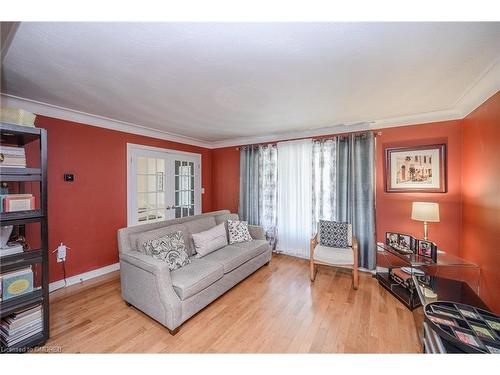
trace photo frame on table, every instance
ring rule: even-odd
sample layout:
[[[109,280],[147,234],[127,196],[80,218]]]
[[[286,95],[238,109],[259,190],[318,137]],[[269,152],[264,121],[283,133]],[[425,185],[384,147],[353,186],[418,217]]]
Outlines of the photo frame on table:
[[[415,238],[409,235],[401,233],[391,232],[386,232],[386,245],[387,245],[401,253],[408,254],[414,253],[416,248],[416,242]]]
[[[432,259],[435,263],[437,260],[437,246],[434,242],[426,240],[416,240],[416,253],[417,255]]]
[[[446,154],[446,144],[436,144],[432,145],[428,145],[409,147],[385,148],[385,168],[386,172],[385,187],[385,192],[413,192],[444,193],[447,191]]]

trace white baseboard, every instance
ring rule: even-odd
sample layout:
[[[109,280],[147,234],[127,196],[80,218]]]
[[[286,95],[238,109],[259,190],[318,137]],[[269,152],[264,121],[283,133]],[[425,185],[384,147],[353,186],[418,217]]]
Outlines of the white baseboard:
[[[66,280],[60,280],[49,284],[49,293],[59,289],[63,287],[72,285],[109,273],[120,269],[120,263],[119,262],[100,268],[90,271],[66,278]]]

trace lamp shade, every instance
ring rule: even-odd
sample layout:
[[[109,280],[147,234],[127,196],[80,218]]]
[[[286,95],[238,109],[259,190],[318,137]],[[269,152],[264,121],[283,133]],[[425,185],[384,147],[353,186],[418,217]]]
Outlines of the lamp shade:
[[[412,202],[412,212],[411,219],[419,221],[436,222],[440,222],[439,209],[439,203],[423,202]]]

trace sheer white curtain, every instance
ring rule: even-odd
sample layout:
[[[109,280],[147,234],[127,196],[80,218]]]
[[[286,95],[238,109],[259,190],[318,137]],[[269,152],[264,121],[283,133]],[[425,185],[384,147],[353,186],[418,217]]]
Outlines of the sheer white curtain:
[[[313,144],[311,139],[297,141],[281,142],[277,144],[278,153],[277,214],[277,249],[287,254],[305,258],[309,257],[309,241],[312,234],[312,160],[313,156],[312,150]]]

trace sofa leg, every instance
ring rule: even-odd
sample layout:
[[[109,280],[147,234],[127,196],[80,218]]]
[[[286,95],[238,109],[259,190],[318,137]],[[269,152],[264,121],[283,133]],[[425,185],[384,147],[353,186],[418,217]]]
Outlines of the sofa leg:
[[[129,302],[125,301],[127,307],[131,307],[132,306]]]
[[[169,333],[173,336],[177,334],[180,330],[180,326],[178,327],[173,330],[168,329]]]
[[[355,268],[354,268],[352,273],[353,277],[353,289],[356,290],[358,289],[359,281],[359,276],[357,267]]]

